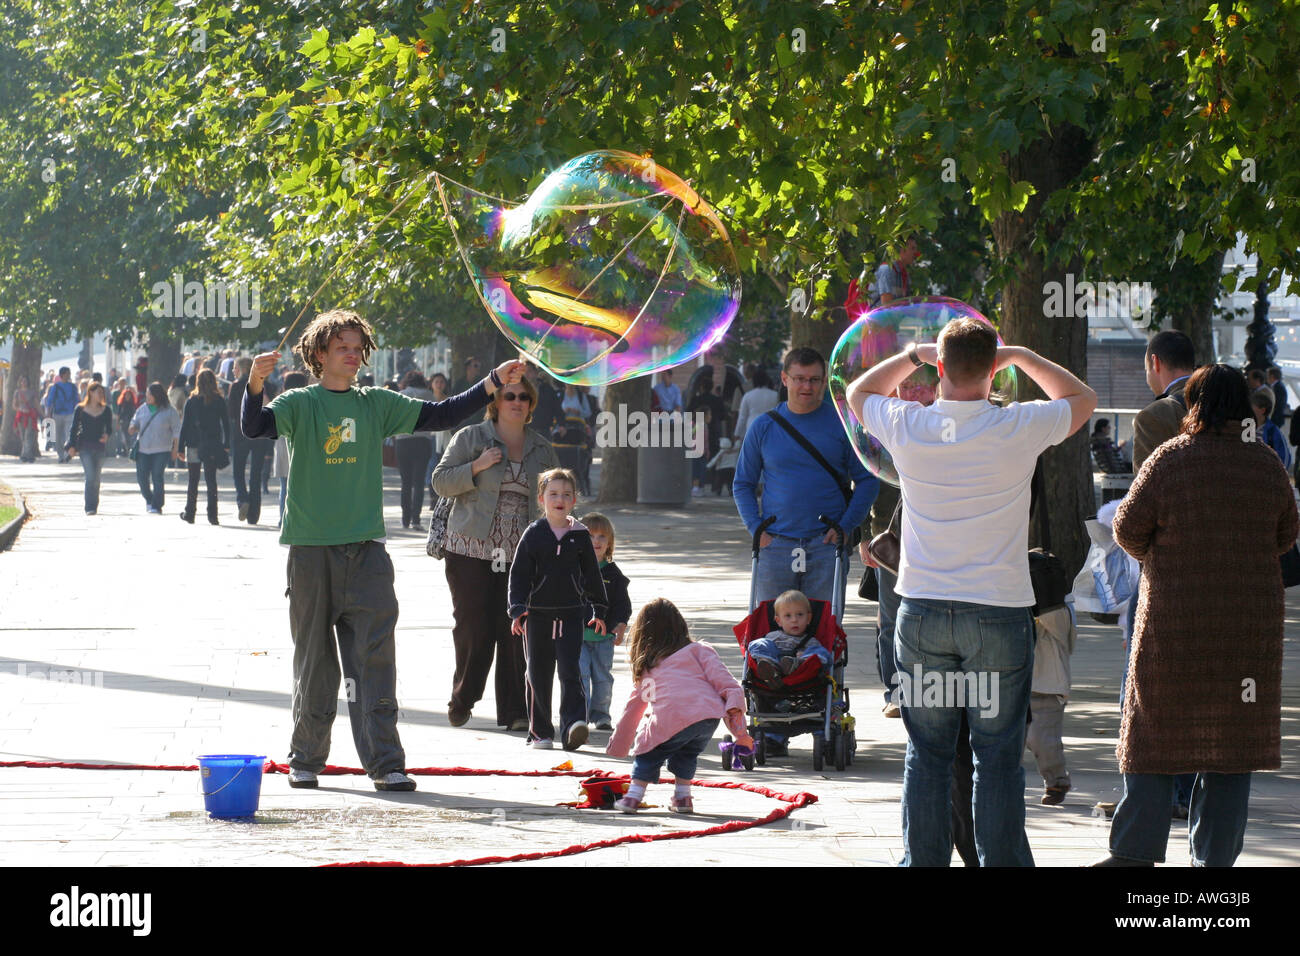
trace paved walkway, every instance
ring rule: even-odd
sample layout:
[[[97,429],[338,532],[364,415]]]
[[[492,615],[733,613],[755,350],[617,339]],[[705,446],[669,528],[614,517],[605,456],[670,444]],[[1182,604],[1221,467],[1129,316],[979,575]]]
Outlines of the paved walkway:
[[[147,515],[127,461],[108,463],[99,515],[83,516],[80,466],[4,460],[0,477],[24,492],[33,515],[10,552],[0,555],[0,759],[189,764],[198,753],[260,753],[283,762],[290,731],[290,646],[284,585],[285,552],[273,527],[238,525],[230,488],[223,490],[222,527],[179,522],[179,479],[170,477],[164,516]],[[0,771],[0,863],[54,865],[292,865],[354,860],[434,861],[560,848],[635,832],[655,833],[764,816],[776,805],[768,798],[729,790],[699,790],[695,820],[671,817],[663,810],[668,788],[653,787],[647,799],[662,806],[631,817],[555,806],[578,797],[573,778],[420,777],[414,794],[377,794],[364,777],[325,778],[319,791],[290,791],[283,776],[266,776],[257,824],[208,822],[196,773],[4,769]],[[808,737],[794,739],[791,756],[740,778],[784,792],[810,791],[820,799],[783,822],[737,834],[623,846],[533,865],[829,864],[894,865],[901,854],[899,803],[905,736],[901,721],[884,719],[874,657],[874,607],[852,596],[845,617],[850,640],[849,683],[859,739],[857,762],[846,772],[812,772]],[[398,633],[401,730],[410,766],[548,769],[572,755],[527,750],[520,735],[496,730],[491,699],[483,700],[467,727],[449,728],[445,709],[452,665],[450,602],[441,564],[423,554],[423,535],[399,531],[396,485],[389,481],[386,510],[401,609]],[[749,547],[730,500],[708,497],[683,510],[607,508],[617,527],[619,563],[630,577],[633,604],[664,594],[680,605],[697,637],[709,641],[738,669],[730,626],[746,614]],[[1075,788],[1061,808],[1039,806],[1040,780],[1026,761],[1029,837],[1039,865],[1074,866],[1104,856],[1109,824],[1091,815],[1093,804],[1119,796],[1114,756],[1122,649],[1117,628],[1082,623],[1064,735]],[[1300,863],[1300,785],[1295,758],[1300,727],[1300,596],[1292,591],[1287,623],[1282,772],[1256,775],[1243,866]],[[603,756],[604,734],[594,734],[592,744],[572,757],[575,767],[626,770],[630,762]],[[331,762],[354,766],[358,763],[341,701]],[[1185,823],[1173,823],[1169,863],[1187,865]],[[616,659],[616,701],[630,680],[624,651]],[[702,764],[701,779],[725,780],[714,751]],[[51,671],[75,671],[86,683],[35,679]],[[275,519],[274,500],[262,515]]]

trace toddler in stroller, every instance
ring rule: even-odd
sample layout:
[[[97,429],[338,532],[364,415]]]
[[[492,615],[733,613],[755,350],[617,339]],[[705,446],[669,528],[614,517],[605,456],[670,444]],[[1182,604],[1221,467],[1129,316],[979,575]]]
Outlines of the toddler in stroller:
[[[781,678],[794,674],[808,658],[816,658],[820,665],[817,674],[828,672],[832,663],[830,651],[815,638],[809,626],[812,620],[812,608],[809,599],[800,591],[790,589],[771,602],[779,629],[770,631],[765,637],[751,641],[747,649],[758,680],[770,689],[780,692],[785,689]]]
[[[820,771],[826,758],[842,771],[851,762],[856,745],[854,719],[849,712],[849,695],[843,681],[847,658],[847,639],[834,614],[831,601],[810,601],[798,591],[784,593],[774,602],[761,602],[744,621],[732,628],[745,654],[743,681],[750,721],[749,731],[755,741],[754,763],[766,763],[768,732],[783,735],[814,734],[813,768]],[[780,611],[788,612],[784,621]],[[781,642],[793,642],[788,648]]]

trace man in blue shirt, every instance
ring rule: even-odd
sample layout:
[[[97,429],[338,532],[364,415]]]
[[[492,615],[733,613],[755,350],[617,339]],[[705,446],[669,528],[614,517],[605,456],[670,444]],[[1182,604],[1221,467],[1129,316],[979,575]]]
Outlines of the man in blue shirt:
[[[55,423],[55,449],[60,463],[71,461],[70,454],[65,448],[76,408],[80,399],[79,389],[71,380],[71,372],[69,367],[64,366],[59,369],[59,377],[47,392],[46,401],[49,412]]]
[[[683,411],[683,402],[680,390],[673,382],[673,374],[671,369],[665,369],[661,374],[661,380],[659,384],[654,386],[652,390],[658,406],[657,410],[666,413]]]
[[[751,536],[768,515],[777,519],[761,537],[756,586],[757,601],[772,600],[786,590],[800,590],[811,600],[832,600],[836,535],[818,521],[820,514],[835,519],[841,528],[850,531],[862,523],[880,487],[859,461],[834,408],[825,401],[826,361],[815,349],[801,348],[788,352],[783,363],[782,382],[788,390],[789,400],[750,424],[744,438],[733,487],[733,498]],[[817,462],[772,416],[779,415],[816,448],[838,475],[838,480]],[[761,509],[756,496],[760,481],[764,487]],[[847,579],[847,558],[841,570],[841,584]],[[845,498],[849,480],[856,484],[849,498]]]

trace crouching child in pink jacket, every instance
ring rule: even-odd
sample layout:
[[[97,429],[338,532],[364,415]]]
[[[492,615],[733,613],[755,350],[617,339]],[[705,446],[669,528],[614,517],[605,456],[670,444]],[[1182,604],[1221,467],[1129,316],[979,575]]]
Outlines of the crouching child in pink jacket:
[[[628,631],[629,655],[633,673],[634,686],[607,746],[608,755],[620,757],[635,753],[630,790],[615,805],[625,813],[637,812],[649,783],[658,781],[661,767],[666,762],[675,779],[675,790],[668,810],[674,813],[692,813],[691,784],[699,758],[723,718],[739,744],[752,747],[753,741],[746,731],[743,690],[710,645],[692,642],[685,619],[671,602],[660,597],[643,606]]]

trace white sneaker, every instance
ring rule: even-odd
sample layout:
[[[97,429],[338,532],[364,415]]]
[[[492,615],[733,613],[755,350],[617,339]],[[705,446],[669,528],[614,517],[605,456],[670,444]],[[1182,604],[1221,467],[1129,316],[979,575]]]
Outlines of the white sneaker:
[[[413,791],[417,788],[415,782],[403,772],[393,771],[380,778],[374,778],[373,783],[376,790],[385,791]]]
[[[309,788],[313,789],[318,787],[318,778],[316,773],[310,771],[291,769],[289,774],[288,783],[291,788]]]
[[[552,739],[548,738],[546,739],[536,739],[529,742],[527,745],[534,749],[547,750],[553,749],[554,745]]]

